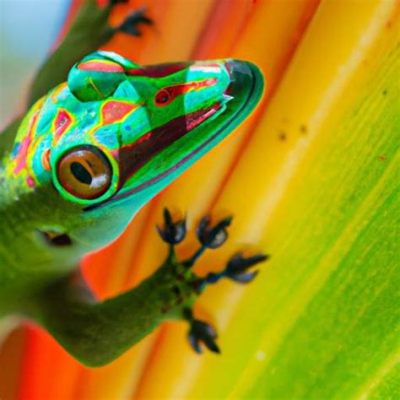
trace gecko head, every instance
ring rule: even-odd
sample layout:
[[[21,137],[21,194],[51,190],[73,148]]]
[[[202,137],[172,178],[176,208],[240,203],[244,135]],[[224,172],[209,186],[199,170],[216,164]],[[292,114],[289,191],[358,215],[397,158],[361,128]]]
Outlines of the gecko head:
[[[138,209],[175,179],[186,169],[216,145],[247,117],[259,101],[263,90],[263,78],[257,67],[250,63],[231,59],[202,62],[188,62],[147,66],[140,66],[114,53],[96,52],[84,58],[71,69],[67,82],[58,86],[34,106],[23,124],[23,133],[18,135],[13,167],[17,173],[25,171],[27,184],[34,188],[47,185],[55,204],[69,204],[81,221],[68,228],[87,237],[103,237],[105,242],[112,240],[121,232]]]

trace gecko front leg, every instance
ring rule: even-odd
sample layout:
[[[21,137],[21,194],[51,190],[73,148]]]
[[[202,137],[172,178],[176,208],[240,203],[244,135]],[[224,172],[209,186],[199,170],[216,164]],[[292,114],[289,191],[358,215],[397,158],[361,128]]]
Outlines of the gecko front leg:
[[[195,278],[192,283],[194,289],[199,296],[210,285],[215,284],[223,278],[227,278],[239,283],[245,284],[250,282],[258,275],[258,270],[248,271],[254,266],[259,263],[266,261],[269,257],[268,255],[258,254],[249,257],[245,257],[240,253],[236,253],[228,262],[225,268],[221,271],[217,273],[209,273],[204,277],[199,277],[195,274],[192,274]],[[205,216],[200,221],[197,227],[196,232],[200,245],[193,255],[180,263],[186,270],[190,270],[194,266],[196,262],[207,249],[215,249],[220,247],[224,244],[228,237],[227,229],[231,223],[232,217],[225,218],[212,225],[210,216]],[[219,353],[220,350],[216,342],[217,337],[217,333],[215,328],[207,322],[195,318],[193,311],[193,304],[184,304],[182,316],[189,324],[188,340],[193,349],[198,353],[202,353],[202,349],[201,345],[205,345],[212,352]],[[183,220],[179,220],[174,223],[168,210],[164,209],[164,229],[158,228],[160,235],[164,241],[170,245],[170,252],[171,258],[175,257],[174,246],[179,243],[184,239],[185,225]]]
[[[87,287],[82,279],[77,279],[75,274],[61,280],[49,286],[32,299],[31,316],[42,324],[68,351],[83,363],[90,366],[103,365],[113,360],[156,328],[161,323],[168,320],[187,320],[190,326],[188,336],[190,344],[196,352],[201,353],[203,343],[210,351],[219,352],[219,348],[216,342],[216,330],[207,322],[196,319],[192,311],[194,303],[208,285],[216,283],[220,278],[226,277],[238,282],[247,283],[257,274],[246,270],[268,258],[261,254],[247,258],[234,256],[220,274],[209,274],[205,277],[199,277],[191,270],[194,263],[203,251],[221,246],[227,238],[226,228],[231,219],[225,219],[206,230],[204,223],[199,224],[198,233],[202,251],[196,251],[194,256],[182,262],[176,257],[174,246],[184,239],[186,231],[184,220],[174,222],[167,209],[164,213],[164,228],[159,228],[160,235],[169,245],[169,252],[165,261],[155,273],[136,287],[120,295],[98,303],[89,296]]]

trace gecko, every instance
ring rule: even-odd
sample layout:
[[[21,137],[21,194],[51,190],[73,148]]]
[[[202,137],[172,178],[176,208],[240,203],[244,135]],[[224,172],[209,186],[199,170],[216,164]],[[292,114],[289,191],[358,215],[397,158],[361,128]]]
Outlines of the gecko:
[[[188,340],[198,354],[205,348],[219,353],[216,329],[208,322],[196,318],[193,308],[195,302],[207,287],[225,278],[241,283],[251,282],[258,273],[252,268],[269,257],[261,253],[247,256],[240,252],[233,255],[220,272],[199,276],[193,270],[193,265],[206,250],[220,247],[227,239],[231,216],[213,223],[209,216],[202,217],[196,229],[199,248],[188,258],[180,261],[174,248],[186,237],[186,222],[184,218],[175,219],[168,209],[164,209],[163,224],[156,229],[168,247],[168,255],[160,267],[135,287],[103,301],[95,298],[80,272],[80,261],[84,255],[107,245],[120,235],[142,207],[235,129],[255,108],[263,94],[264,80],[259,68],[250,62],[232,59],[204,61],[188,61],[142,66],[116,53],[97,49],[119,31],[138,36],[140,24],[152,24],[143,9],[133,12],[117,27],[108,26],[108,16],[118,1],[110,1],[102,8],[93,0],[86,0],[65,38],[40,69],[31,87],[25,113],[6,128],[0,138],[0,317],[15,315],[33,321],[43,327],[79,362],[92,367],[104,365],[114,360],[167,320],[184,320],[188,321]]]

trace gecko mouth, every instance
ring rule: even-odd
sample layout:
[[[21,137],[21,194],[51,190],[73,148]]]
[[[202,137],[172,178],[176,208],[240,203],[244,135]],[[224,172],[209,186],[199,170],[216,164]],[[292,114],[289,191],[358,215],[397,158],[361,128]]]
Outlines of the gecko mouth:
[[[86,207],[85,211],[91,210],[110,202],[115,202],[138,194],[165,179],[171,174],[196,160],[203,154],[203,150],[211,147],[218,142],[237,126],[254,108],[261,96],[263,89],[263,78],[257,67],[250,63],[232,60],[225,63],[231,78],[231,82],[225,93],[233,98],[224,109],[220,103],[216,103],[208,107],[177,118],[164,125],[157,128],[146,134],[136,142],[121,149],[119,155],[121,186],[144,166],[163,150],[189,133],[200,129],[214,116],[215,131],[200,142],[200,144],[170,167],[153,177],[142,182],[128,190],[122,192],[118,192],[110,198],[100,203]]]

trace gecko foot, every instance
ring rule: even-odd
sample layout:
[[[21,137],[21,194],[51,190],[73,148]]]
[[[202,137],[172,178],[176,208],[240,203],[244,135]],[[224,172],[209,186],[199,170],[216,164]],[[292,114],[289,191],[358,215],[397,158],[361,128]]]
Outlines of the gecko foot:
[[[269,256],[261,253],[247,256],[240,252],[235,253],[228,261],[222,271],[209,273],[203,277],[198,276],[191,268],[202,254],[208,249],[215,249],[223,245],[228,237],[227,227],[231,224],[232,217],[226,217],[213,224],[210,217],[206,216],[201,219],[196,229],[196,234],[201,246],[187,259],[182,261],[178,260],[175,254],[174,247],[183,241],[186,235],[186,222],[184,218],[174,221],[168,209],[163,209],[164,224],[156,227],[163,241],[169,244],[170,252],[165,266],[173,272],[176,280],[181,283],[185,282],[190,288],[189,292],[179,292],[179,302],[182,306],[183,318],[189,323],[190,327],[188,334],[188,339],[191,346],[197,353],[202,353],[204,346],[214,353],[220,353],[219,347],[216,343],[217,335],[215,328],[207,322],[196,319],[193,314],[192,308],[195,300],[204,291],[207,286],[215,284],[225,277],[240,284],[250,283],[257,275],[259,270],[253,270],[254,266],[267,260]],[[174,283],[177,294],[177,285]]]
[[[147,18],[145,11],[144,7],[135,11],[128,15],[122,23],[114,29],[117,31],[123,32],[133,36],[140,36],[141,34],[139,29],[139,25],[143,24],[148,25],[152,25],[153,21],[148,17]],[[124,2],[120,0],[116,2]]]

